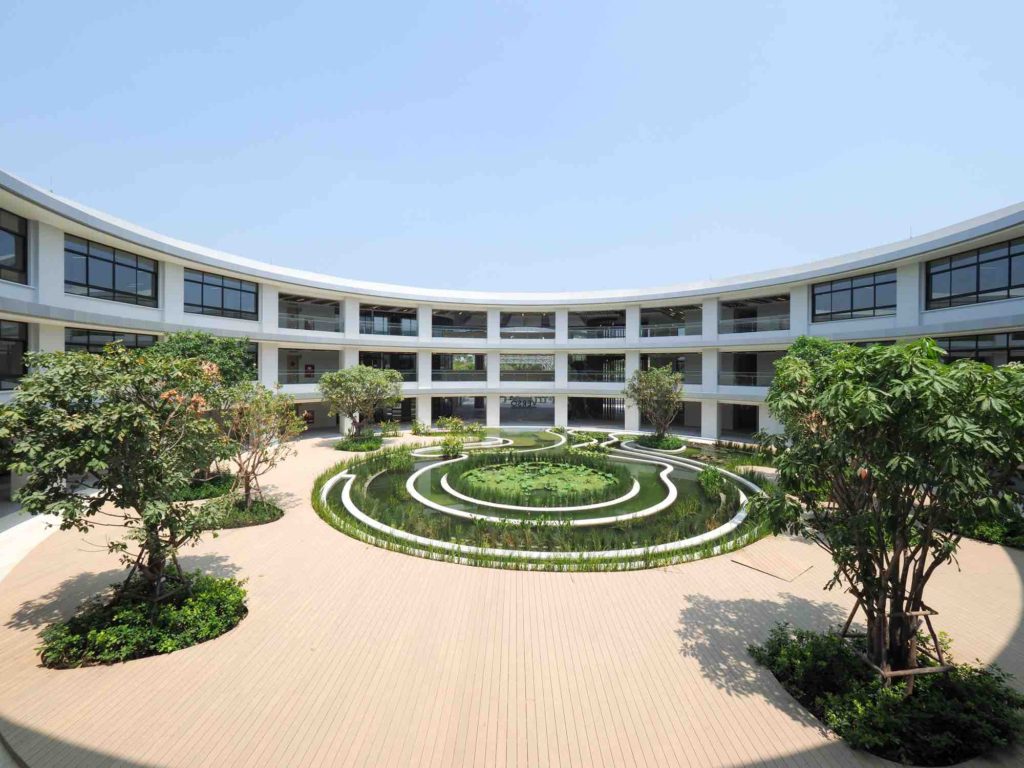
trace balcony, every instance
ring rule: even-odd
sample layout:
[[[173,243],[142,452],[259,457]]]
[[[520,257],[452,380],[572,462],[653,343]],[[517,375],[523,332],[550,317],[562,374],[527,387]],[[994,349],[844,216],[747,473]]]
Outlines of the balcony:
[[[322,316],[299,314],[291,314],[279,313],[278,328],[339,333],[343,330],[341,322],[338,318],[326,318]]]
[[[569,311],[568,316],[568,339],[616,339],[625,337],[626,325],[626,315],[624,310],[595,310],[591,311]]]
[[[624,371],[604,370],[570,369],[568,372],[568,382],[613,383],[623,383],[625,380]]]
[[[440,338],[483,339],[487,337],[487,312],[475,311],[449,310],[433,310],[432,315],[432,337]]]
[[[676,306],[650,307],[642,308],[640,312],[640,334],[642,338],[691,336],[702,334],[702,307],[698,305],[678,305]]]
[[[549,371],[533,370],[501,370],[499,379],[503,382],[554,382],[555,377],[553,369]]]
[[[434,338],[468,338],[485,339],[487,336],[487,328],[475,327],[441,326],[434,325],[432,331]]]
[[[722,302],[720,306],[719,333],[724,334],[790,330],[790,299],[788,294]]]
[[[434,369],[432,372],[432,380],[436,382],[449,382],[472,381],[484,382],[488,379],[486,369],[472,370]]]
[[[337,368],[318,368],[312,371],[300,370],[279,370],[278,375],[278,383],[282,385],[309,384],[315,384],[319,382],[322,376],[326,373],[340,370]]]
[[[500,339],[555,339],[555,315],[551,312],[500,312]]]
[[[343,331],[340,302],[332,300],[288,294],[280,294],[278,298],[278,328],[339,333]]]
[[[660,323],[662,324],[650,324],[641,326],[640,331],[640,336],[644,338],[663,337],[676,337],[701,335],[702,331],[702,326],[697,324]]]
[[[569,327],[568,337],[571,339],[598,339],[621,338],[625,337],[625,325],[615,325],[613,326],[575,327]]]
[[[771,385],[774,377],[774,371],[741,372],[735,371],[719,371],[719,384],[726,386],[761,387],[767,387]]]
[[[736,333],[746,333],[768,331],[782,331],[790,329],[790,316],[786,315],[771,315],[749,318],[724,318],[719,320],[719,333],[723,334]]]
[[[388,321],[377,318],[360,318],[360,333],[366,335],[412,336],[418,336],[418,321],[414,320]]]

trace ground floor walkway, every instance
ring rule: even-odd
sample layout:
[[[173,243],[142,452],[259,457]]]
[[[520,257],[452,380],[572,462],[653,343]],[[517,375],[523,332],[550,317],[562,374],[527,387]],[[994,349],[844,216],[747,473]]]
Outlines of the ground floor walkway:
[[[431,562],[361,544],[326,526],[309,506],[310,485],[317,473],[341,458],[322,434],[301,440],[299,451],[270,480],[288,510],[284,518],[267,526],[228,531],[186,553],[185,565],[248,579],[250,615],[234,630],[217,640],[176,653],[114,666],[61,671],[42,669],[34,652],[41,629],[123,574],[115,559],[105,554],[103,533],[56,532],[37,546],[0,583],[0,732],[28,766],[484,766],[863,766],[884,764],[832,740],[745,652],[779,619],[821,629],[845,618],[849,597],[822,589],[830,571],[828,557],[806,543],[778,537],[752,545],[742,565],[729,556],[642,572],[569,574],[505,571]],[[960,556],[961,574],[951,567],[938,576],[929,601],[941,614],[938,626],[953,635],[958,658],[995,661],[1024,681],[1022,553],[969,541]],[[1017,752],[997,764],[1021,765],[1024,755]]]

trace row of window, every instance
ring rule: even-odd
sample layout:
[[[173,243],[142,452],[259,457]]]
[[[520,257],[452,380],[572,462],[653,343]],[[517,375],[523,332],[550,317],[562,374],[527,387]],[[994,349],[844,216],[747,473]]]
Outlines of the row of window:
[[[931,261],[927,265],[927,292],[926,309],[932,309],[960,306],[1010,298],[1024,298],[1024,238],[994,245]]]

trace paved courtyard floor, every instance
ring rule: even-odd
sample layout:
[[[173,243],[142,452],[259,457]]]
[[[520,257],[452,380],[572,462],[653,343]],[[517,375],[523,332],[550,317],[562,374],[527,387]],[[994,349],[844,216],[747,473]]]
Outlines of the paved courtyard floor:
[[[288,513],[270,525],[224,532],[185,554],[184,565],[248,578],[250,614],[235,630],[211,642],[172,654],[106,667],[58,671],[41,668],[34,650],[40,629],[122,575],[116,560],[105,553],[103,533],[57,532],[38,545],[0,583],[0,733],[27,766],[506,766],[871,766],[888,764],[853,751],[829,736],[744,651],[778,619],[821,629],[844,619],[851,601],[842,593],[822,591],[830,570],[828,556],[806,543],[779,537],[754,544],[748,562],[770,566],[774,559],[799,576],[788,582],[725,557],[632,573],[527,573],[437,563],[364,545],[328,527],[314,514],[308,499],[313,477],[342,457],[322,433],[300,440],[299,451],[269,478]],[[959,558],[962,573],[948,567],[936,577],[929,601],[941,612],[939,626],[953,635],[958,658],[996,661],[1024,683],[1022,553],[967,541]],[[976,765],[1023,765],[1020,751]]]

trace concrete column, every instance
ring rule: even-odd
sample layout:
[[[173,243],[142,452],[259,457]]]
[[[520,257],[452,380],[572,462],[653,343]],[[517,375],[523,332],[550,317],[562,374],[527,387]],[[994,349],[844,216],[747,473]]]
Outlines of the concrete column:
[[[500,426],[500,396],[496,394],[491,394],[486,396],[486,415],[485,426],[495,428]]]
[[[36,326],[35,349],[40,352],[60,352],[64,351],[65,334],[63,326],[47,324],[40,324]]]
[[[924,277],[923,264],[905,264],[897,268],[897,297],[896,320],[898,326],[917,326],[920,321],[920,314],[923,308],[922,299],[924,293],[923,284]]]
[[[555,309],[555,344],[565,344],[568,340],[568,309]]]
[[[356,337],[359,332],[359,318],[360,302],[354,298],[348,298],[344,300],[342,308],[342,314],[345,334],[350,337]]]
[[[428,425],[432,423],[432,399],[430,395],[416,395],[416,419],[423,423]]]
[[[491,351],[487,353],[486,364],[486,370],[487,374],[486,383],[488,389],[497,389],[500,385],[500,353],[497,351]],[[490,400],[488,400],[488,410],[490,407]]]
[[[278,305],[279,293],[277,286],[265,284],[260,284],[259,289],[259,311],[260,327],[263,332],[272,333],[277,331],[279,326],[279,309]]]
[[[417,385],[422,388],[432,386],[432,355],[431,351],[421,350],[417,352]]]
[[[717,298],[705,299],[702,305],[702,339],[709,341],[717,341],[718,337],[719,303]]]
[[[258,357],[259,361],[258,380],[262,385],[273,388],[278,382],[279,354],[278,353],[278,345],[268,342],[259,342],[259,350]]]
[[[625,310],[625,339],[629,342],[637,342],[640,337],[640,318],[641,312],[639,306],[628,306]]]
[[[628,350],[625,354],[625,378],[627,383],[634,374],[640,367],[640,352],[637,350]]]
[[[810,308],[809,304],[810,286],[805,284],[792,289],[790,293],[790,330],[795,335],[805,335],[809,332],[810,318]]]
[[[30,224],[36,236],[30,238],[32,253],[29,260],[35,265],[34,275],[38,300],[41,304],[59,306],[63,305],[64,287],[64,232],[43,222],[33,221]]]
[[[489,309],[487,312],[487,341],[490,343],[498,343],[500,340],[500,310],[496,309]]]
[[[719,419],[718,402],[715,400],[701,400],[701,438],[716,440],[719,436],[719,427],[718,423]]]
[[[706,392],[713,393],[718,391],[719,350],[716,347],[711,349],[704,349],[701,354],[702,356],[702,389]]]
[[[556,394],[554,397],[554,425],[565,428],[568,424],[568,396],[563,394]]]
[[[160,268],[159,304],[164,322],[174,324],[189,324],[184,309],[184,267],[180,265],[161,261]],[[260,308],[260,317],[264,315],[262,306]]]
[[[625,405],[624,416],[624,427],[626,431],[636,431],[640,430],[641,421],[639,408],[634,404],[627,401]]]
[[[354,367],[359,364],[359,351],[357,347],[344,347],[341,351],[341,368],[347,368]]]
[[[778,422],[770,415],[768,405],[761,402],[758,406],[758,421],[760,430],[772,434],[780,434],[783,430],[782,425]]]
[[[417,308],[418,332],[418,338],[421,340],[428,340],[432,338],[432,307],[428,305],[419,305]]]
[[[555,358],[555,376],[554,387],[557,389],[566,389],[568,386],[568,352],[556,352],[554,356]]]

